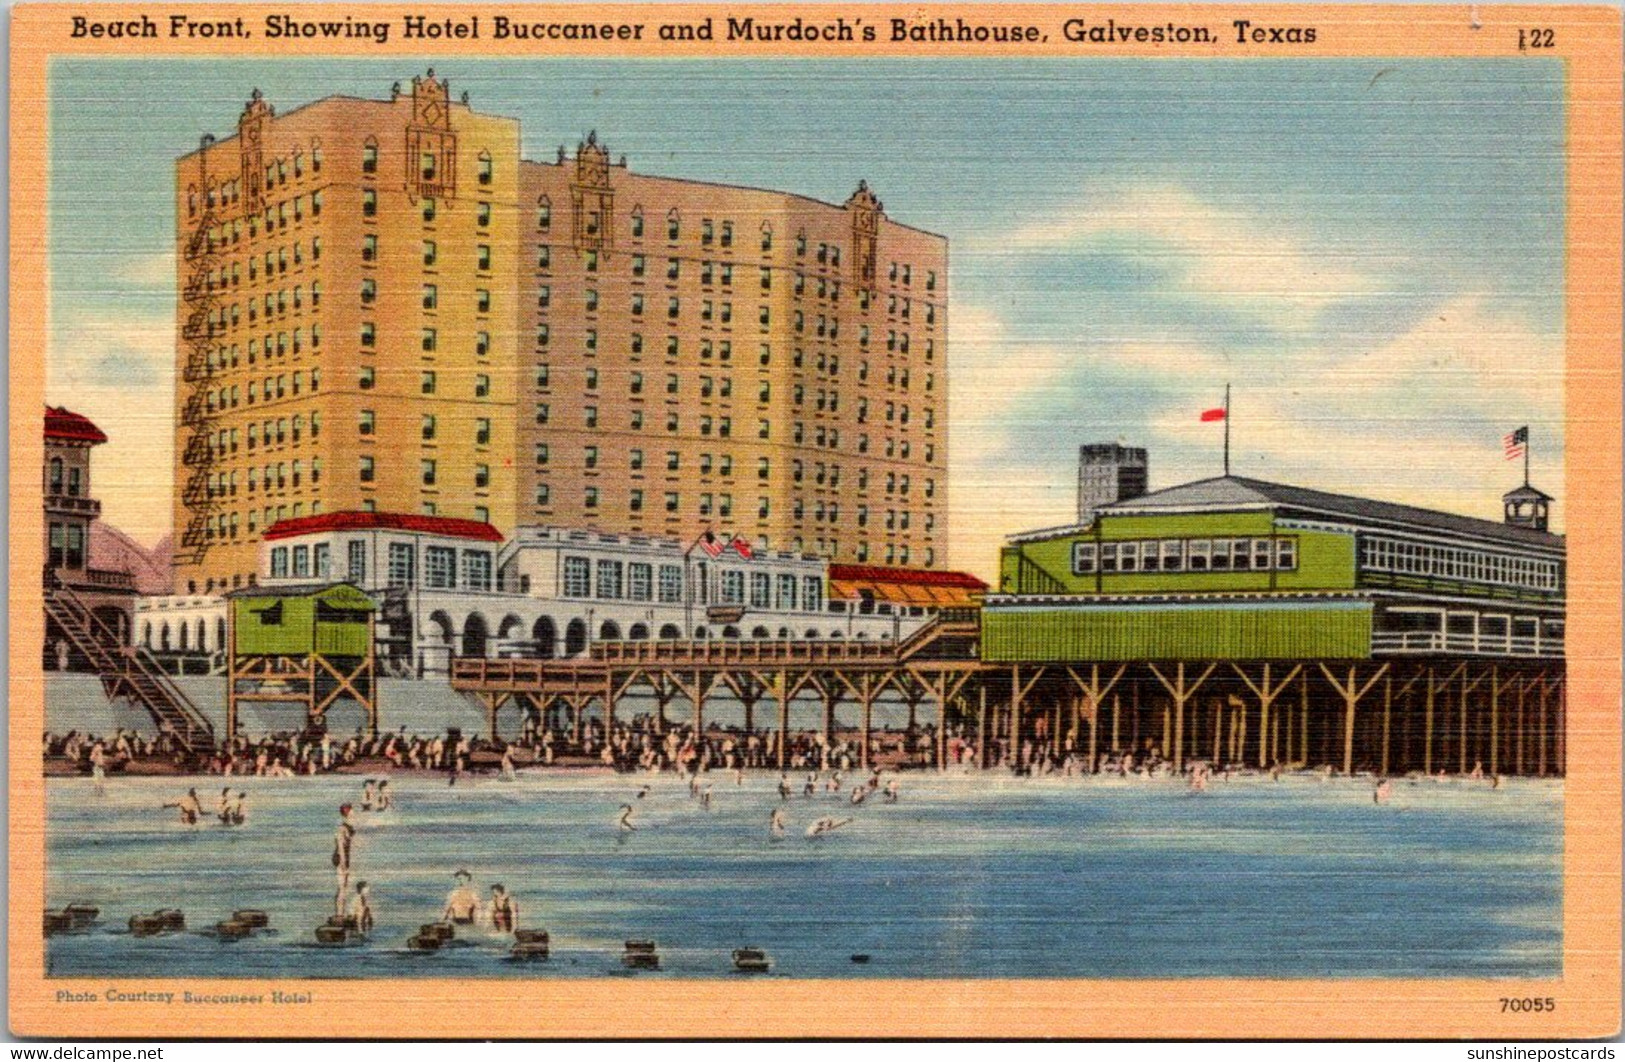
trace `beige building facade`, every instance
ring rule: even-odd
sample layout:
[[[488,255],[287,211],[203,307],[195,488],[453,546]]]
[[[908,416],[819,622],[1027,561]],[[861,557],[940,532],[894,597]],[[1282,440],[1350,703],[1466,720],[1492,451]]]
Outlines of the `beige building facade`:
[[[833,561],[937,567],[946,563],[947,241],[891,221],[864,184],[841,206],[779,192],[633,174],[593,136],[548,164],[520,160],[519,121],[477,113],[431,72],[377,100],[332,96],[279,115],[256,92],[241,114],[237,133],[177,160],[176,592],[207,593],[248,584],[263,532],[278,520],[352,510],[420,514],[487,521],[508,537],[520,526],[546,524],[692,538],[708,528],[768,548],[820,554]]]

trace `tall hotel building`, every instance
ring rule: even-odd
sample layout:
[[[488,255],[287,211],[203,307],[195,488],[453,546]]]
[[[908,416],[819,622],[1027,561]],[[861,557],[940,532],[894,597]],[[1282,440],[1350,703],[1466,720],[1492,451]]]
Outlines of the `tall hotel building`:
[[[549,163],[521,160],[518,120],[476,113],[430,74],[378,101],[332,96],[279,116],[256,92],[239,119],[237,134],[177,160],[178,321],[175,524],[177,592],[209,592],[247,583],[264,529],[283,518],[356,509],[486,520],[505,535],[533,523],[692,538],[706,529],[841,562],[942,567],[946,540],[947,240],[891,221],[864,183],[840,207],[787,193],[633,174],[593,136]]]

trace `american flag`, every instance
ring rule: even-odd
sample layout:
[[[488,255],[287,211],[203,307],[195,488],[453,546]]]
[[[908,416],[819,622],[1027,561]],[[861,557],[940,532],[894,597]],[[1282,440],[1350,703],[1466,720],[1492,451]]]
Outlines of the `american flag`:
[[[708,529],[701,538],[700,543],[701,548],[712,558],[718,557],[727,547]]]
[[[1506,460],[1514,460],[1525,456],[1527,450],[1529,434],[1528,426],[1523,426],[1505,435],[1503,439],[1504,456]]]

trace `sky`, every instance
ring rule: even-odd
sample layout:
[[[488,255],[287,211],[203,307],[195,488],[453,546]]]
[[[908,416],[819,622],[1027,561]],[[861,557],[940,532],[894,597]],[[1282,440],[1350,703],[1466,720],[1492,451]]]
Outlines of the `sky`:
[[[1533,481],[1563,502],[1563,67],[1554,60],[1283,60],[441,61],[420,59],[305,61],[56,59],[51,69],[50,319],[46,397],[93,417],[113,439],[96,453],[95,480],[107,520],[148,545],[169,531],[173,376],[173,160],[207,132],[226,137],[255,86],[282,112],[330,93],[383,97],[429,65],[479,110],[521,118],[525,157],[546,160],[593,129],[634,171],[773,188],[840,203],[866,178],[894,220],[946,235],[949,245],[949,565],[989,576],[1004,535],[1075,521],[1077,445],[1115,440],[1149,448],[1152,489],[1221,474],[1222,426],[1197,420],[1232,384],[1233,473],[1500,519],[1499,494],[1521,482],[1521,465],[1502,460],[1502,434],[1530,425]]]

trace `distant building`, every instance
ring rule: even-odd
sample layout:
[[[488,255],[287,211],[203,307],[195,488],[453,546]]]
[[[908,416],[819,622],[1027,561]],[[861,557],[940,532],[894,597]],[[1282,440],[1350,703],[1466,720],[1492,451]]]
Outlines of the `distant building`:
[[[85,651],[95,642],[122,643],[128,639],[135,596],[134,579],[126,572],[94,568],[90,554],[91,526],[101,512],[101,504],[91,493],[90,450],[108,440],[105,434],[86,417],[61,407],[46,407],[44,426],[45,587],[48,599],[45,666],[57,669],[90,667]]]
[[[1078,523],[1085,524],[1092,522],[1097,508],[1143,496],[1148,491],[1148,455],[1145,449],[1112,444],[1089,444],[1080,446],[1078,480]]]

